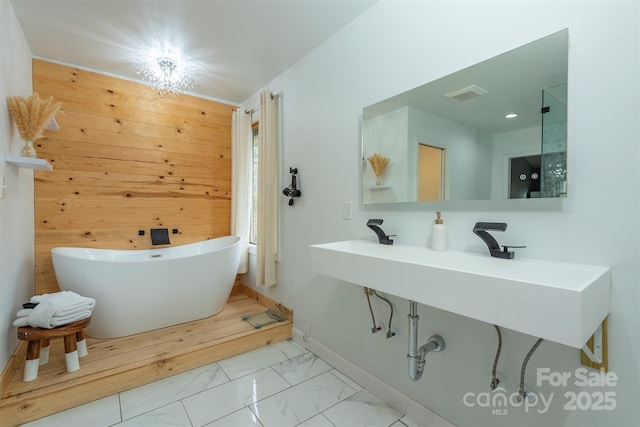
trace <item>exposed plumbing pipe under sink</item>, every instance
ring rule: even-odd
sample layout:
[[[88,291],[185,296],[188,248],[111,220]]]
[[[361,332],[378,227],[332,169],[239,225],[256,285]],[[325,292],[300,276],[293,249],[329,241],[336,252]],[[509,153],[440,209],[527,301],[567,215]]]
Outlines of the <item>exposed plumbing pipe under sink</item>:
[[[417,303],[410,300],[410,312],[408,316],[409,322],[409,329],[408,352],[407,356],[408,362],[408,372],[411,380],[416,381],[421,378],[424,368],[426,355],[431,352],[439,352],[445,350],[445,343],[443,338],[437,334],[430,337],[427,343],[418,349],[417,346],[418,324],[419,317],[417,314]]]

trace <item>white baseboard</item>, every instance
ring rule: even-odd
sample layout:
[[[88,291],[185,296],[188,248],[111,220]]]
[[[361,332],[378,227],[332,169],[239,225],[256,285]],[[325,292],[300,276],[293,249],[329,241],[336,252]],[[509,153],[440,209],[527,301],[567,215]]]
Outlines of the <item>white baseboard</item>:
[[[316,354],[337,369],[378,397],[386,402],[421,426],[426,427],[456,427],[454,425],[412,399],[404,395],[378,378],[344,358],[332,350],[322,344],[311,338],[303,340],[303,332],[294,327],[292,330],[292,338],[295,342]]]

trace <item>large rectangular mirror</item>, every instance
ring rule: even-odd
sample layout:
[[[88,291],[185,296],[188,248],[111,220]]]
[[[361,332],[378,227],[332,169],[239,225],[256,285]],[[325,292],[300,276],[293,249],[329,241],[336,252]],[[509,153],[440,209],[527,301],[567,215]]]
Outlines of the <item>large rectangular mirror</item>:
[[[364,108],[362,116],[362,198],[364,203],[531,199],[566,197],[568,48],[568,29],[551,35],[406,92]]]

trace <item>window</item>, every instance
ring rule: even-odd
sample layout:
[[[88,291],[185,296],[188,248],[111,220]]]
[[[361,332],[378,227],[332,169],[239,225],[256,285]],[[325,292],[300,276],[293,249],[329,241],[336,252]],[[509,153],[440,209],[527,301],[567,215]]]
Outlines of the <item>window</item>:
[[[251,214],[250,223],[249,242],[252,244],[256,244],[257,214],[257,202],[258,180],[258,137],[259,127],[257,122],[252,127],[252,138],[251,145],[252,143],[251,168]]]

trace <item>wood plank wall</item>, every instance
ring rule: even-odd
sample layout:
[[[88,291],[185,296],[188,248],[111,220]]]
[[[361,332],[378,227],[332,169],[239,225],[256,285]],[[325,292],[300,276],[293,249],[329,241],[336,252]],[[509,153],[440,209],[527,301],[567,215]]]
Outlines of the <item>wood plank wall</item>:
[[[151,247],[149,228],[161,227],[180,230],[178,235],[170,234],[171,244],[186,244],[230,234],[231,152],[231,117],[234,106],[186,95],[176,97],[162,96],[146,85],[40,60],[33,60],[34,91],[44,98],[53,96],[56,101],[63,101],[62,112],[56,118],[60,128],[59,132],[47,131],[44,138],[35,142],[39,157],[47,159],[53,166],[53,171],[35,171],[35,292],[39,294],[58,291],[50,254],[51,247],[62,246],[120,249],[139,249]],[[145,236],[138,236],[138,230],[146,230]]]

